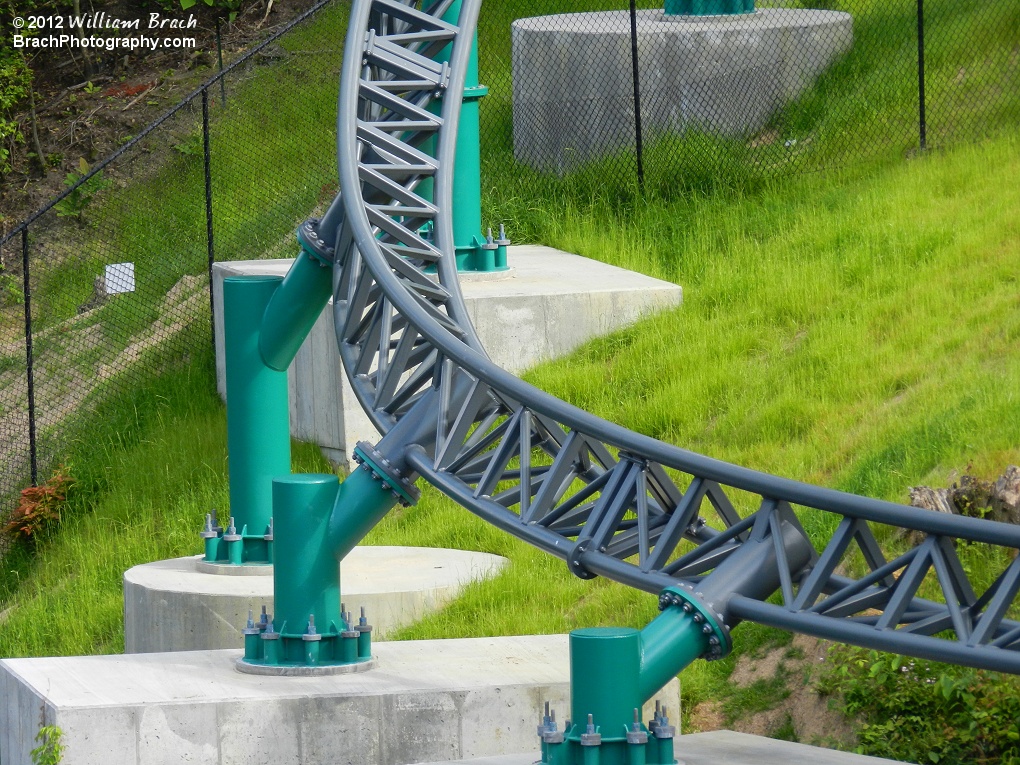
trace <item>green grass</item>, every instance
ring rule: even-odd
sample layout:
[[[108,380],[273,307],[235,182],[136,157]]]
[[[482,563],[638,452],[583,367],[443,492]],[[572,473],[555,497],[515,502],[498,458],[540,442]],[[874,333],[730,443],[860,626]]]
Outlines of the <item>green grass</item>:
[[[910,484],[943,483],[953,469],[991,476],[1020,458],[1020,361],[1015,352],[1020,326],[1016,265],[1020,260],[1020,231],[1014,215],[1020,191],[1008,181],[1020,171],[1016,138],[852,173],[798,176],[751,193],[732,191],[628,211],[595,209],[536,216],[547,243],[680,282],[685,288],[685,305],[587,345],[571,356],[530,372],[529,380],[572,402],[637,430],[734,462],[792,477],[902,502]],[[104,409],[103,429],[70,450],[79,488],[63,527],[33,557],[21,553],[5,561],[0,600],[8,611],[0,637],[0,656],[118,651],[122,645],[120,578],[124,568],[145,561],[201,552],[196,530],[210,507],[226,508],[223,410],[212,392],[208,357],[199,356],[190,367],[177,369]],[[654,599],[606,580],[577,581],[561,563],[490,527],[427,488],[418,506],[394,511],[370,534],[369,543],[462,547],[507,555],[513,564],[495,579],[470,585],[458,601],[398,634],[402,639],[561,632],[585,624],[643,625],[655,615]],[[684,673],[685,706],[707,698],[725,699],[735,710],[756,708],[779,693],[769,686],[735,694],[725,682],[739,654],[783,644],[784,636],[764,627],[742,625],[735,655],[714,664],[696,663]],[[833,521],[815,514],[805,520],[814,534],[827,534]],[[322,470],[318,456],[300,451],[299,469]],[[981,569],[981,554],[967,555],[965,566]]]
[[[608,189],[584,175],[550,186],[543,177],[515,170],[486,185],[486,210],[519,240],[537,241],[683,284],[683,307],[645,320],[531,372],[527,379],[564,399],[641,432],[720,458],[781,475],[903,502],[910,484],[943,484],[954,469],[990,477],[1020,458],[1020,304],[1017,269],[1020,258],[1020,141],[1009,133],[979,145],[933,152],[902,162],[900,146],[857,168],[781,178],[747,169],[736,148],[708,170],[682,161],[649,174],[650,195],[642,202],[629,187]],[[33,555],[22,549],[4,559],[0,576],[0,656],[117,652],[122,649],[121,574],[136,563],[201,552],[197,531],[210,507],[226,510],[224,416],[212,385],[209,350],[199,350],[188,365],[168,364],[162,374],[100,402],[93,429],[63,449],[79,482],[62,526]],[[328,66],[298,52],[324,44],[311,27],[286,47],[294,53],[284,70],[256,71],[223,112],[216,112],[217,241],[225,258],[283,254],[291,226],[329,195],[330,163],[300,170],[308,155],[331,157],[333,136],[326,131],[318,143],[263,140],[292,126],[295,112],[272,106],[291,94],[314,124],[331,124],[334,98],[300,98],[324,90]],[[404,639],[559,632],[591,624],[644,625],[655,613],[654,599],[605,580],[574,580],[564,565],[483,523],[429,489],[416,507],[392,512],[369,536],[369,543],[460,547],[507,555],[513,563],[502,575],[468,587],[459,601],[399,633]],[[131,252],[159,295],[178,278],[167,252],[198,273],[205,267],[200,162],[183,154],[95,212],[98,227]],[[739,653],[783,643],[783,635],[755,625],[743,625],[734,656],[713,664],[696,663],[684,673],[685,705],[726,697],[735,709],[750,709],[776,696],[777,689],[764,686],[735,699],[725,682]],[[797,106],[821,146],[844,82],[869,62],[848,60]],[[40,295],[69,316],[88,294],[84,275],[102,261],[102,247],[83,252],[84,272],[55,268]],[[875,75],[868,86],[874,114],[883,115],[898,85]],[[689,136],[650,148],[674,158],[709,138]],[[296,470],[324,469],[314,449],[296,449]],[[834,520],[813,515],[805,524],[820,537],[830,532]],[[247,157],[281,173],[271,184],[252,172]],[[889,39],[882,55],[909,56],[905,42]],[[934,47],[933,66],[940,71],[955,59]],[[882,30],[862,16],[858,40]],[[965,552],[965,566],[981,569],[981,554]],[[259,96],[268,81],[276,82],[272,97]],[[151,320],[151,306],[136,321],[139,328]],[[1004,30],[988,29],[999,47]]]
[[[67,448],[65,463],[77,482],[70,492],[61,525],[34,552],[18,546],[0,563],[0,601],[0,656],[65,655],[123,652],[123,616],[122,573],[133,565],[201,552],[198,535],[205,514],[214,508],[228,509],[225,412],[216,394],[210,350],[205,349],[188,366],[176,368],[134,390],[106,399],[89,428]],[[329,469],[315,448],[296,443],[293,462],[295,471],[314,472]]]

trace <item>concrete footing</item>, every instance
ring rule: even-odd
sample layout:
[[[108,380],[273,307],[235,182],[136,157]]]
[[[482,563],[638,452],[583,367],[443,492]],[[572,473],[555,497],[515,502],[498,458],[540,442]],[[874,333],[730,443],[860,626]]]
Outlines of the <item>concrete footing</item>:
[[[239,650],[109,656],[0,660],[0,759],[6,765],[30,765],[35,734],[43,724],[59,726],[66,748],[61,765],[176,765],[182,762],[210,765],[270,763],[274,765],[396,765],[498,755],[533,750],[543,701],[563,710],[568,707],[568,641],[565,635],[380,643],[373,645],[377,668],[363,673],[326,677],[265,677],[241,674],[234,669]],[[679,711],[679,687],[675,679],[659,695],[670,708]]]
[[[678,761],[687,765],[902,765],[890,760],[831,750],[731,731],[714,731],[680,736],[675,739],[674,750]],[[451,761],[439,761],[427,765],[532,765],[538,758],[538,752],[524,754],[516,754]]]
[[[483,344],[493,361],[511,372],[519,372],[538,363],[567,353],[590,339],[628,326],[646,313],[679,305],[683,293],[679,286],[548,247],[519,245],[508,248],[509,272],[462,276],[462,289],[469,314]],[[349,465],[351,448],[360,440],[377,441],[378,436],[354,394],[341,367],[332,321],[332,307],[327,305],[289,369],[291,433],[296,439],[317,444],[334,464]],[[217,262],[213,268],[213,294],[216,321],[217,377],[220,395],[225,396],[223,359],[222,286],[223,277],[245,274],[285,274],[293,260]]]
[[[853,46],[852,18],[848,13],[794,8],[763,8],[751,14],[701,17],[668,16],[661,9],[637,11],[637,42],[642,124],[646,141],[664,133],[678,134],[694,129],[728,137],[748,137],[763,127],[777,110],[803,93],[826,68]],[[635,147],[635,117],[630,15],[626,10],[565,14],[519,19],[512,24],[513,135],[516,160],[542,170],[562,172],[620,150]]]
[[[274,614],[272,567],[203,566],[197,556],[139,565],[124,574],[125,653],[147,653],[243,647],[242,631],[251,608],[257,615],[264,604]],[[382,546],[354,548],[341,565],[341,599],[355,615],[364,606],[376,639],[419,619],[455,598],[467,583],[496,575],[507,562],[505,558],[491,554],[445,549]],[[223,573],[207,573],[212,568]]]

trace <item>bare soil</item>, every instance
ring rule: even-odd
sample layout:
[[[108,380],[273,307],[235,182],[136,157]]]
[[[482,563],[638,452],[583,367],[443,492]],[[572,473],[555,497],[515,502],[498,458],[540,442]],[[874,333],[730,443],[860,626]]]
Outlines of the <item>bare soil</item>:
[[[759,681],[781,678],[790,694],[774,708],[734,719],[728,719],[721,701],[707,701],[697,705],[690,713],[690,732],[728,729],[764,736],[771,736],[784,729],[800,742],[815,745],[845,748],[853,745],[856,741],[853,725],[838,708],[838,700],[821,694],[817,689],[817,680],[828,653],[829,643],[799,634],[789,646],[775,648],[758,657],[746,655],[740,658],[729,679],[737,687],[747,688]]]

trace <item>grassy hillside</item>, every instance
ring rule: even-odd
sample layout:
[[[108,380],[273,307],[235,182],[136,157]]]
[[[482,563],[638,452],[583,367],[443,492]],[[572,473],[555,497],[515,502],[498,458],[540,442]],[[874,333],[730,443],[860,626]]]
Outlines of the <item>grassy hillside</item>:
[[[558,395],[629,427],[725,459],[800,479],[904,502],[908,485],[941,482],[970,463],[973,472],[990,476],[1020,458],[1020,357],[1016,352],[1020,329],[1016,266],[1020,261],[1019,190],[1008,180],[1020,171],[1017,139],[1011,138],[865,171],[795,177],[749,194],[733,191],[662,207],[646,206],[624,213],[598,209],[540,218],[544,242],[683,283],[685,305],[586,346],[571,357],[534,369],[528,379]],[[120,574],[131,564],[201,551],[196,531],[211,506],[226,510],[224,413],[213,392],[207,355],[110,405],[109,427],[71,449],[70,470],[80,479],[62,527],[32,555],[23,552],[5,561],[0,588],[4,612],[0,656],[111,652],[122,648]],[[560,563],[487,526],[429,489],[417,507],[395,511],[371,534],[369,542],[461,547],[505,554],[514,564],[497,579],[471,586],[458,602],[401,633],[402,639],[557,632],[588,624],[643,624],[655,613],[654,599],[600,579],[589,583],[572,578]],[[785,640],[784,636],[747,624],[739,629],[735,656],[712,665],[697,664],[684,673],[685,704],[734,696],[725,679],[742,653]],[[314,450],[299,449],[296,469],[323,469]],[[827,522],[808,520],[809,529],[825,534]]]
[[[650,175],[649,197],[640,200],[628,189],[599,187],[591,173],[559,183],[507,168],[507,153],[489,152],[487,173],[500,166],[499,182],[485,185],[487,216],[508,222],[515,240],[537,241],[683,284],[684,304],[532,371],[527,378],[552,393],[630,428],[722,459],[814,483],[903,502],[910,485],[943,483],[962,469],[990,478],[1020,459],[1020,295],[1017,266],[1020,262],[1020,138],[1002,131],[986,142],[902,159],[902,147],[886,147],[873,162],[822,173],[777,177],[726,159],[706,172],[680,161]],[[68,469],[77,479],[60,527],[31,550],[18,547],[0,565],[0,656],[118,652],[122,647],[120,576],[135,563],[201,552],[197,529],[212,506],[226,512],[224,412],[214,392],[205,329],[196,331],[188,362],[167,364],[162,376],[121,391],[101,404],[92,429],[65,448]],[[328,195],[329,163],[295,175],[307,152],[329,157],[333,135],[323,132],[319,143],[261,141],[264,135],[288,135],[297,113],[280,106],[290,94],[314,123],[328,123],[334,96],[320,97],[329,75],[324,64],[299,54],[324,43],[310,31],[280,75],[257,72],[227,111],[216,116],[217,241],[225,257],[289,254],[292,224]],[[499,578],[471,586],[459,601],[400,634],[407,639],[554,632],[592,624],[644,625],[656,611],[654,599],[603,580],[584,582],[570,577],[564,565],[493,529],[427,488],[417,507],[392,512],[370,536],[369,543],[462,547],[507,555],[513,563]],[[97,229],[157,271],[167,251],[180,250],[197,273],[203,267],[200,165],[194,155],[182,152],[95,211]],[[727,699],[734,716],[746,700],[726,680],[741,655],[788,639],[778,633],[746,624],[737,631],[737,651],[726,661],[696,665],[683,674],[686,707],[707,699]],[[876,60],[845,63],[798,105],[806,129],[823,139],[847,95],[837,85]],[[87,295],[102,246],[94,245],[80,274],[55,270],[40,294],[67,317]],[[897,99],[878,97],[890,84],[877,75],[869,79],[874,108],[884,120]],[[295,470],[323,470],[324,464],[314,449],[297,446]],[[243,159],[250,155],[285,174],[265,185]],[[1008,52],[1009,36],[989,28],[990,49],[973,60]],[[912,55],[904,39],[875,49],[903,64]],[[819,537],[831,532],[832,520],[813,516],[804,522]],[[263,98],[255,84],[273,79],[280,100]],[[879,35],[863,21],[858,33]],[[968,114],[981,119],[980,99]],[[708,140],[694,135],[681,148]],[[175,282],[159,275],[161,291]],[[483,27],[483,44],[497,33]],[[932,66],[950,67],[948,54]],[[499,72],[482,74],[494,86]]]

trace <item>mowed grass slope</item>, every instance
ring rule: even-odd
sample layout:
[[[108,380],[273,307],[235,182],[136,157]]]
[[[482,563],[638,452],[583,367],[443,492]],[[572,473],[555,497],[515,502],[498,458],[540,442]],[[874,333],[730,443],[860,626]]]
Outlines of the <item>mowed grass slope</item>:
[[[989,477],[1020,458],[1020,297],[1016,279],[1020,258],[1020,190],[1010,181],[1020,170],[1017,139],[1005,138],[988,144],[856,172],[796,177],[752,192],[726,191],[712,196],[616,212],[596,206],[535,212],[543,242],[684,284],[685,304],[529,373],[530,381],[584,408],[643,432],[710,455],[777,474],[903,502],[909,485],[940,482],[971,463],[975,472]],[[9,557],[0,578],[0,656],[113,652],[122,647],[120,578],[124,569],[139,562],[201,552],[197,531],[210,507],[226,510],[224,419],[205,356],[130,400],[118,401],[119,425],[76,447],[71,466],[83,481],[62,529],[41,545],[37,555]],[[496,579],[470,586],[459,601],[401,633],[402,639],[558,632],[591,624],[644,625],[655,613],[654,598],[603,580],[581,581],[568,575],[565,565],[486,525],[428,488],[417,507],[393,511],[368,538],[370,543],[460,547],[506,554],[513,564]],[[723,662],[695,665],[685,672],[685,705],[720,694],[737,655],[781,635],[746,624],[737,633],[737,653]],[[324,469],[314,452],[300,450],[297,470]],[[807,526],[821,537],[832,523],[817,516]]]

